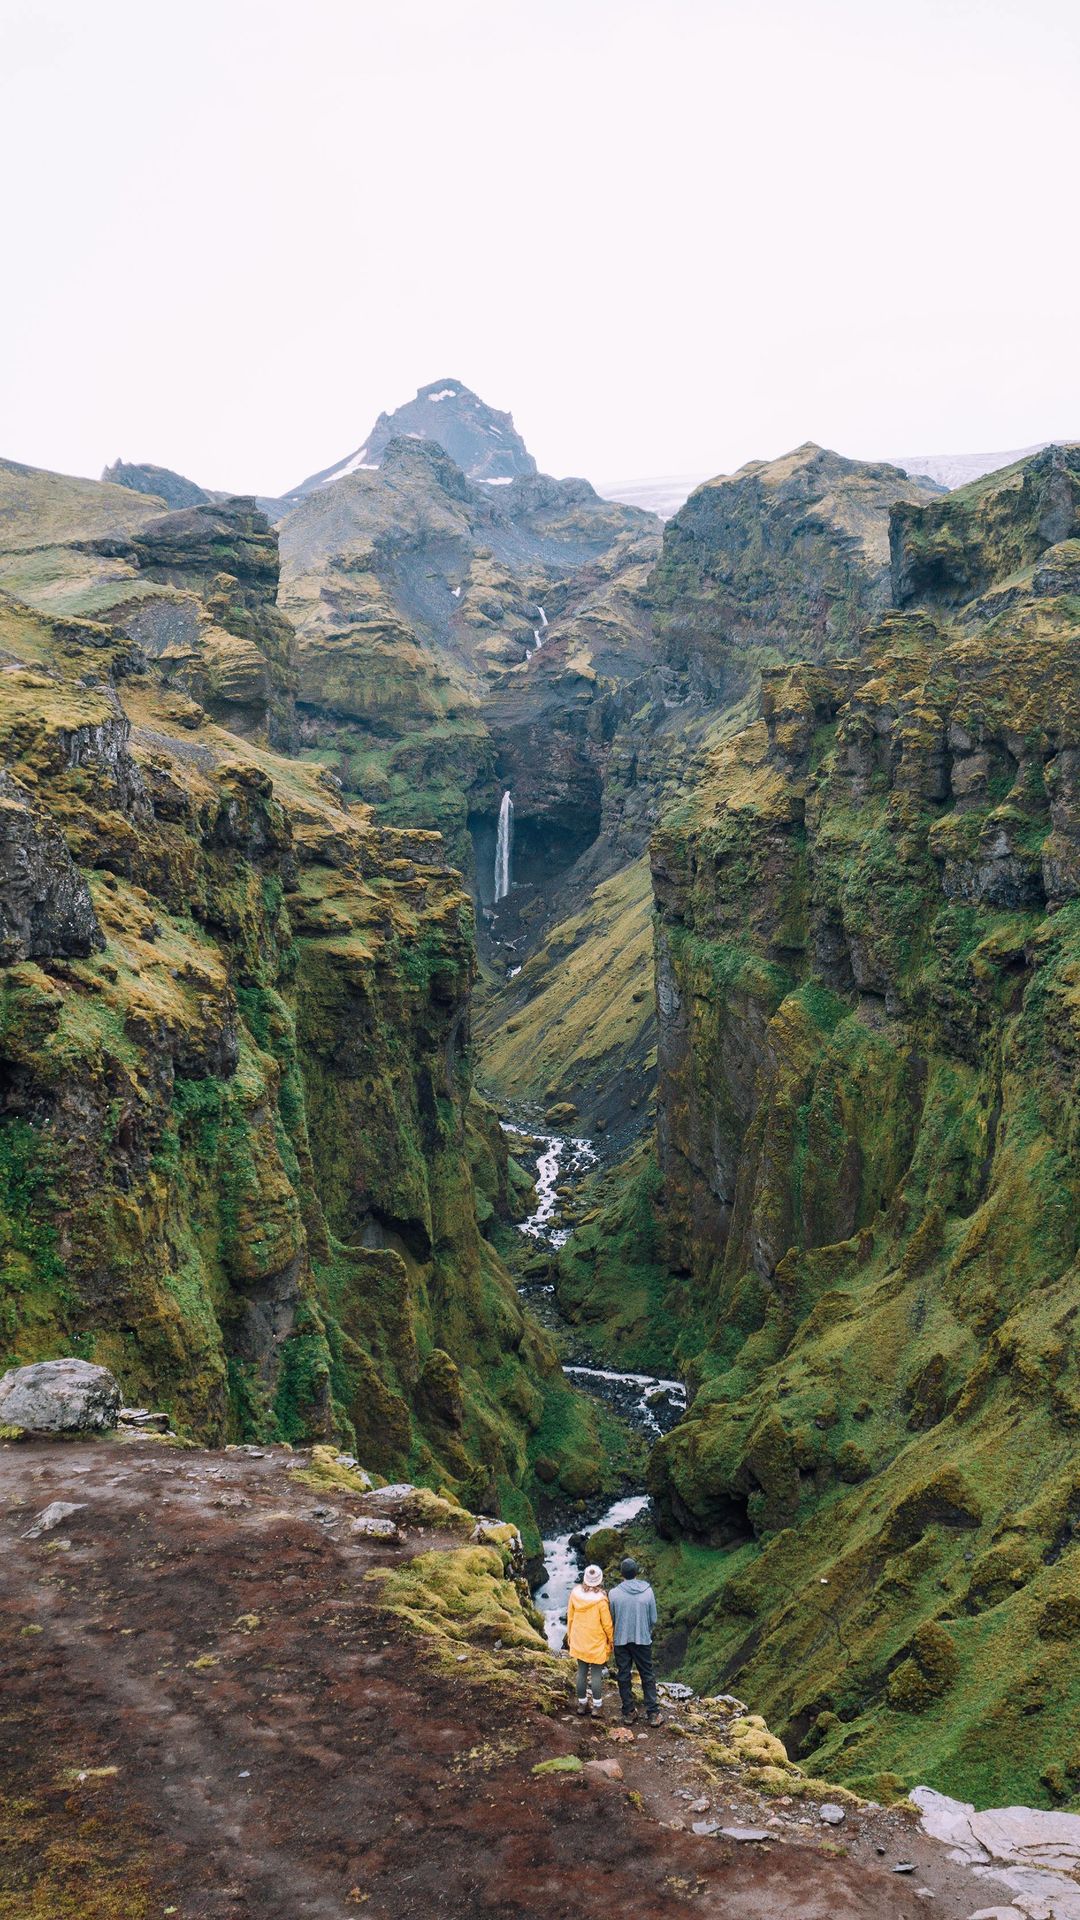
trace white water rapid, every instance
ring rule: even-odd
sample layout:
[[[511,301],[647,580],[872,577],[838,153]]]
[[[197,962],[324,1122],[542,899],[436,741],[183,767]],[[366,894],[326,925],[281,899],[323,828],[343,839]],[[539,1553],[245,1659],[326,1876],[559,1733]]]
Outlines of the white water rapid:
[[[656,1416],[657,1405],[665,1405],[680,1416],[686,1411],[687,1396],[685,1384],[677,1380],[566,1363],[562,1370],[572,1382],[611,1404],[632,1424],[653,1437],[659,1437],[664,1430]]]
[[[544,1617],[545,1631],[549,1646],[556,1652],[562,1651],[565,1643],[567,1602],[571,1591],[581,1575],[582,1558],[570,1542],[584,1532],[592,1533],[602,1527],[620,1528],[626,1526],[649,1505],[647,1494],[626,1496],[616,1502],[593,1523],[543,1541],[546,1581],[534,1593],[535,1604]]]
[[[598,1155],[588,1139],[568,1136],[525,1136],[543,1140],[536,1171],[537,1207],[518,1227],[521,1233],[556,1250],[562,1247],[569,1236],[569,1229],[562,1226],[557,1188],[569,1179],[580,1178],[598,1163]],[[504,1133],[524,1135],[525,1130],[504,1122]]]
[[[510,890],[513,826],[513,805],[509,788],[503,794],[498,820],[494,875],[494,898],[496,904],[508,896]]]

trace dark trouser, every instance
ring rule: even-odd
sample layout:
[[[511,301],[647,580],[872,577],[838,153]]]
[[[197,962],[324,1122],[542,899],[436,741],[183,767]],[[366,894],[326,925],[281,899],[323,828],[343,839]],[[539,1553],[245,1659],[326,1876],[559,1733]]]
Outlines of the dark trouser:
[[[632,1681],[633,1669],[636,1667],[641,1680],[646,1712],[651,1715],[658,1711],[658,1701],[653,1666],[653,1650],[651,1644],[626,1643],[615,1647],[614,1652],[621,1705],[624,1713],[630,1713],[634,1708]]]
[[[602,1704],[605,1669],[603,1665],[590,1663],[578,1660],[577,1665],[577,1697],[579,1702],[584,1702],[590,1688],[597,1708]]]

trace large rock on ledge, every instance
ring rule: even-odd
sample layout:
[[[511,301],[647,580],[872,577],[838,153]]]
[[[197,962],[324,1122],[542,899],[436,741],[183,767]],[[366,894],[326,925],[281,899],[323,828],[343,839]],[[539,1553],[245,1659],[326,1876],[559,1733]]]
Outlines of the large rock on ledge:
[[[104,1431],[115,1428],[122,1396],[116,1378],[106,1368],[72,1357],[9,1370],[0,1379],[0,1426],[11,1426],[38,1432]]]

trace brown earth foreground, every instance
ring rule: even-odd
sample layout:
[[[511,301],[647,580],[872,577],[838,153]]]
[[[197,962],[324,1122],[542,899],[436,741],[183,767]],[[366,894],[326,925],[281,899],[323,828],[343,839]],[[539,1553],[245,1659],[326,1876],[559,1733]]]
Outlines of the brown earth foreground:
[[[24,1442],[0,1445],[0,1915],[5,1920],[302,1920],[394,1920],[438,1914],[540,1920],[568,1914],[636,1920],[716,1914],[746,1920],[894,1920],[930,1913],[960,1919],[995,1899],[986,1881],[977,1888],[899,1812],[849,1810],[842,1830],[825,1833],[815,1806],[777,1805],[715,1775],[672,1726],[626,1743],[564,1714],[562,1670],[540,1653],[429,1643],[381,1609],[371,1571],[462,1540],[410,1528],[405,1545],[382,1547],[350,1533],[361,1496],[312,1492],[286,1471],[296,1455],[175,1450],[141,1438],[72,1444]],[[701,1795],[722,1824],[772,1825],[775,1841],[748,1845],[672,1829]],[[621,1781],[582,1773],[533,1777],[534,1764],[562,1755],[619,1760]],[[37,1515],[58,1499],[80,1508],[34,1540],[24,1537]],[[905,1859],[918,1870],[902,1880],[890,1868]]]

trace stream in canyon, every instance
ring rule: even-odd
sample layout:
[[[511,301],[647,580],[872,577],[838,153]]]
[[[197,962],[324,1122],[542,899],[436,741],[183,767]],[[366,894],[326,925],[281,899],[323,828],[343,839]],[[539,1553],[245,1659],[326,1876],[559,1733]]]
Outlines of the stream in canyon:
[[[554,1252],[566,1244],[570,1231],[565,1205],[575,1186],[598,1164],[599,1156],[588,1138],[532,1133],[526,1128],[504,1121],[504,1131],[521,1141],[531,1141],[536,1152],[536,1208],[519,1226],[521,1234]],[[648,1508],[649,1498],[643,1489],[627,1491],[603,1510],[584,1511],[574,1528],[543,1539],[545,1579],[534,1591],[534,1602],[543,1616],[548,1643],[556,1652],[564,1649],[567,1602],[583,1566],[586,1537],[601,1528],[622,1529]],[[686,1387],[678,1380],[604,1367],[572,1357],[563,1362],[563,1371],[574,1386],[604,1401],[627,1424],[651,1442],[676,1424],[686,1410]],[[519,1289],[545,1325],[560,1334],[573,1350],[579,1336],[559,1312],[553,1283],[525,1284]]]

